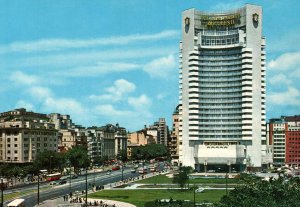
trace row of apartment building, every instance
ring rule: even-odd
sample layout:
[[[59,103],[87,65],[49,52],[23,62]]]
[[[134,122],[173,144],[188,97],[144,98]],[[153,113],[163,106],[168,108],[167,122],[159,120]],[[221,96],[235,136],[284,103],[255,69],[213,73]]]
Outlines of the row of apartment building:
[[[174,163],[178,163],[179,159],[179,146],[183,144],[179,139],[179,129],[180,125],[179,118],[179,110],[180,106],[177,106],[173,114],[172,122],[172,127],[170,131],[164,118],[161,118],[154,124],[137,131],[129,133],[124,127],[120,127],[119,124],[114,125],[110,124],[100,127],[93,126],[87,128],[74,124],[69,115],[63,115],[56,113],[49,114],[49,115],[27,111],[23,108],[1,113],[0,114],[0,162],[19,163],[32,162],[37,154],[44,151],[50,151],[65,152],[75,146],[83,146],[87,148],[88,154],[92,161],[100,157],[106,156],[110,159],[114,159],[123,150],[127,151],[128,158],[130,157],[132,149],[139,146],[156,143],[165,145],[169,150],[172,159]],[[283,116],[279,118],[270,119],[266,126],[266,141],[262,140],[262,145],[266,147],[262,151],[262,156],[266,162],[263,163],[266,167],[287,165],[296,166],[300,166],[300,115],[295,116]]]
[[[105,157],[109,159],[115,159],[120,153],[125,151],[130,158],[132,149],[139,146],[154,143],[162,144],[170,148],[173,158],[178,160],[178,155],[177,136],[170,136],[168,127],[164,118],[160,118],[154,124],[132,133],[127,132],[126,128],[115,125],[109,124],[99,127],[95,126],[89,127],[84,127],[73,123],[69,115],[63,115],[58,113],[44,114],[27,111],[23,108],[19,108],[11,111],[0,113],[0,162],[19,163],[32,162],[38,153],[46,151],[66,152],[75,146],[81,146],[85,147],[92,162],[98,158]]]
[[[125,128],[118,125],[107,124],[107,125],[100,127],[90,127],[86,128],[73,123],[69,115],[63,115],[56,113],[48,114],[50,115],[26,111],[27,110],[22,108],[6,112],[0,114],[0,162],[18,163],[33,162],[38,152],[49,151],[64,152],[75,146],[82,146],[86,148],[91,161],[93,161],[97,158],[106,156],[110,159],[114,159],[122,150],[127,150],[127,132]]]

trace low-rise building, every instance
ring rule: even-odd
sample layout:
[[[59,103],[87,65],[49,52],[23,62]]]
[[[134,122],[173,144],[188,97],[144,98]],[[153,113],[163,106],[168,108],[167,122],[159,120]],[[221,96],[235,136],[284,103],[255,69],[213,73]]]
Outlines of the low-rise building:
[[[283,116],[280,118],[271,119],[267,125],[267,136],[269,141],[273,147],[273,166],[281,166],[286,165],[299,167],[300,163],[300,115],[295,116]]]
[[[173,125],[172,126],[172,130],[168,139],[168,145],[167,145],[172,161],[174,164],[178,164],[179,160],[179,105],[178,105],[173,113],[172,118]]]

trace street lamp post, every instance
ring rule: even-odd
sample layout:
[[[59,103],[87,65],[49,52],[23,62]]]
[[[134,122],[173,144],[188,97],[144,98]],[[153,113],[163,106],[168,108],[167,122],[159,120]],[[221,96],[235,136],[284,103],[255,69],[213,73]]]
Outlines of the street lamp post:
[[[3,205],[4,203],[3,192],[7,187],[7,181],[5,182],[4,183],[3,178],[1,178],[1,187],[0,185],[1,193],[1,207],[5,206]]]
[[[85,192],[86,190],[85,194],[85,198],[86,196],[85,201],[87,207],[87,197],[88,191],[87,193],[88,189],[88,185],[87,180],[88,182],[88,175],[87,177],[88,172],[88,168],[86,165],[86,178],[85,176],[86,180],[86,187]]]
[[[228,181],[227,183],[228,175],[228,174],[227,171],[225,177],[226,175],[226,195],[228,195]]]
[[[194,195],[194,207],[196,207],[196,199],[195,201],[196,190],[195,183],[193,187]]]
[[[93,166],[94,170],[94,178],[93,183],[94,181],[94,188],[96,186],[95,183],[96,185],[95,180],[95,166]]]
[[[49,167],[49,173],[51,173],[52,169],[51,171],[52,165],[52,160],[53,156],[51,154],[50,158]]]
[[[38,185],[37,198],[37,205],[39,205],[40,199],[40,185],[39,187],[40,183],[39,171],[38,174]]]
[[[70,178],[69,191],[70,196],[72,191],[71,190],[72,174],[72,171],[71,162],[70,165],[70,173],[69,180]]]
[[[227,170],[225,177],[226,175],[226,195],[228,195],[228,181],[227,183],[228,175],[229,172],[230,175],[231,171],[231,164],[229,160],[227,162],[228,167],[228,171]]]
[[[123,171],[124,173],[124,165],[122,163],[122,183],[124,179]]]

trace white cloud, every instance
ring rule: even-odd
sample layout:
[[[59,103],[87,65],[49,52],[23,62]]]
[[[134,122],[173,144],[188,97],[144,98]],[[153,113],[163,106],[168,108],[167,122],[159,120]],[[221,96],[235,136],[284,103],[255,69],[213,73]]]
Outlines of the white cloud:
[[[106,49],[101,48],[94,50],[79,50],[75,52],[73,51],[61,51],[56,53],[44,54],[44,53],[25,55],[27,56],[21,56],[16,59],[15,57],[9,58],[11,57],[6,58],[5,61],[0,61],[0,67],[14,70],[18,67],[20,71],[24,69],[24,67],[29,68],[35,68],[36,70],[43,71],[43,73],[50,73],[57,72],[57,76],[62,72],[62,68],[77,69],[84,66],[86,67],[97,66],[97,67],[105,65],[109,66],[108,68],[112,67],[108,65],[119,64],[124,64],[130,60],[139,60],[143,58],[151,58],[160,56],[164,56],[173,52],[177,50],[176,46],[168,45],[162,48],[157,46],[153,46],[130,48]],[[47,70],[50,66],[52,70]],[[127,60],[123,62],[119,60]]]
[[[95,100],[106,101],[106,100],[111,101],[119,101],[123,99],[123,98],[127,96],[127,94],[134,92],[136,88],[135,84],[124,79],[119,79],[114,82],[113,86],[107,88],[104,90],[108,93],[100,95],[91,95],[90,98]]]
[[[129,97],[128,99],[128,103],[134,108],[139,111],[144,111],[146,112],[151,105],[151,101],[150,98],[149,98],[144,94],[140,95],[142,96],[136,97]]]
[[[172,75],[177,74],[176,72],[177,64],[174,55],[169,55],[169,56],[156,59],[152,61],[144,66],[144,71],[146,72],[152,77],[167,78]]]
[[[281,92],[276,92],[272,93],[267,96],[267,101],[272,104],[275,105],[282,105],[299,106],[300,108],[300,92],[297,88],[291,87],[289,87],[287,91]]]
[[[72,68],[64,72],[61,71],[57,72],[57,75],[68,77],[90,77],[107,74],[107,73],[120,72],[125,72],[135,70],[139,68],[140,66],[136,64],[126,63],[99,63],[95,65],[93,65],[81,66],[76,68]]]
[[[15,108],[24,108],[28,111],[34,111],[35,109],[33,104],[23,100],[19,100],[16,105]]]
[[[21,85],[25,84],[23,85],[30,85],[37,84],[39,81],[37,76],[33,75],[28,75],[24,73],[21,71],[16,71],[12,73],[9,78],[10,80],[15,82],[16,83]]]
[[[113,119],[118,119],[120,120],[127,117],[134,116],[134,112],[133,111],[123,110],[119,110],[115,109],[115,107],[109,104],[104,104],[106,105],[97,105],[94,110],[96,114],[107,116],[112,118]]]
[[[49,97],[53,96],[52,92],[49,88],[45,87],[37,86],[33,86],[28,89],[29,94],[34,98],[38,100],[43,100]]]
[[[288,70],[293,70],[300,69],[300,52],[295,52],[291,53],[285,53],[277,58],[278,59],[272,60],[268,63],[268,68],[275,70],[283,70],[281,71]]]
[[[79,115],[83,116],[85,115],[85,111],[82,105],[77,101],[73,99],[69,98],[57,98],[49,97],[44,100],[43,106],[47,111],[51,111],[55,112],[71,114],[75,115]]]
[[[61,50],[79,48],[89,48],[106,45],[121,45],[143,41],[151,41],[169,38],[175,38],[179,36],[179,31],[171,30],[167,30],[158,33],[150,34],[138,34],[126,36],[114,37],[103,38],[91,39],[43,39],[35,41],[29,42],[15,42],[8,45],[0,46],[0,53],[25,52],[53,51],[57,51]]]
[[[242,7],[245,4],[244,1],[227,1],[225,2],[221,2],[213,5],[211,8],[212,11],[223,12],[230,11],[234,9]]]
[[[156,97],[158,100],[162,100],[166,98],[168,96],[166,94],[160,93],[159,94],[158,93]]]
[[[124,79],[120,79],[115,81],[113,86],[106,89],[106,91],[111,93],[114,94],[118,95],[122,96],[121,95],[133,92],[136,88],[135,84],[132,83]]]
[[[286,76],[287,75],[281,74],[277,74],[279,75],[272,76],[269,81],[272,85],[281,84],[285,84],[290,85],[292,82],[293,81]]]

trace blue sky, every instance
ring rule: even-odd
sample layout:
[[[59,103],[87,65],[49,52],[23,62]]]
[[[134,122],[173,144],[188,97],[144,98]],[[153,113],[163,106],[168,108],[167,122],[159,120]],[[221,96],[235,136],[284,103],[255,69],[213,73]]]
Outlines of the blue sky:
[[[23,107],[36,112],[70,114],[74,122],[86,126],[96,125],[100,126],[109,123],[118,123],[130,130],[137,130],[156,121],[160,117],[166,118],[170,126],[172,113],[178,102],[178,45],[181,34],[181,12],[186,9],[191,8],[208,11],[224,11],[240,7],[247,3],[257,4],[263,6],[263,31],[267,41],[267,118],[300,114],[300,1],[296,0],[282,1],[276,0],[254,1],[234,1],[194,0],[186,1],[164,0],[67,0],[0,0],[0,108],[1,112]]]

